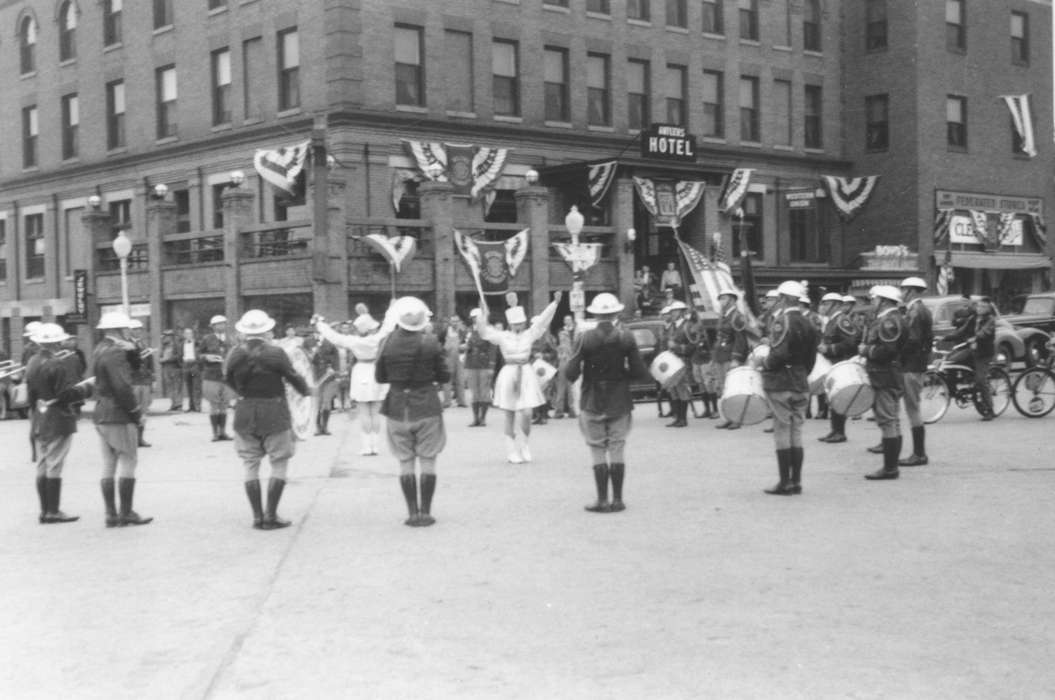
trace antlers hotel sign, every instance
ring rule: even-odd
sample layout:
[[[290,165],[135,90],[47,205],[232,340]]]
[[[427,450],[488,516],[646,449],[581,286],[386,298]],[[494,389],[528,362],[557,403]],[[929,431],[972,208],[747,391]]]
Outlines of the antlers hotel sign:
[[[651,129],[641,131],[641,157],[646,158],[679,161],[696,161],[696,143],[695,136],[688,134],[684,128],[671,125],[653,124]]]

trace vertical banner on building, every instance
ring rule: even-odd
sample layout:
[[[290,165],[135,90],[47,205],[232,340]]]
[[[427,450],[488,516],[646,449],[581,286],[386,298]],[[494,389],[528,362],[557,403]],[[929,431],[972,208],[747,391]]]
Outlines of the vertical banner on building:
[[[88,310],[87,303],[87,297],[88,275],[86,270],[82,269],[77,269],[73,271],[73,298],[74,304],[72,313],[67,314],[66,318],[67,322],[76,323],[83,323],[87,321]]]

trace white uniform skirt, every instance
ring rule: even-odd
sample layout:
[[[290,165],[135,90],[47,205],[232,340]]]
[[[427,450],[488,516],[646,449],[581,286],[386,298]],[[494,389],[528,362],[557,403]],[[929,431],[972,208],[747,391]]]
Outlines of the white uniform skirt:
[[[350,373],[349,397],[356,402],[377,402],[382,401],[387,393],[388,385],[378,383],[375,378],[375,362],[359,360],[354,364]]]
[[[500,370],[495,382],[494,393],[492,404],[499,409],[512,411],[530,409],[544,404],[545,400],[539,385],[537,377],[532,367],[528,364],[521,365],[505,364]],[[519,392],[516,390],[519,378]]]

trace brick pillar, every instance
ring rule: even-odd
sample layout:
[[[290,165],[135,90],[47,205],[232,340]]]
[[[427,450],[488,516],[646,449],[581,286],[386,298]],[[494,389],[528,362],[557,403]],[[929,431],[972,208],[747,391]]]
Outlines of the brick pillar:
[[[348,250],[346,230],[346,201],[345,196],[346,180],[337,177],[332,173],[328,173],[326,180],[328,195],[326,253],[323,279],[316,279],[314,287],[314,312],[332,319],[345,319],[350,317],[348,294]]]
[[[162,331],[165,324],[163,302],[164,298],[163,277],[161,269],[163,262],[163,241],[165,236],[176,232],[176,206],[174,202],[149,198],[146,209],[146,236],[148,247],[150,322],[150,333],[149,340],[151,347],[160,348]]]
[[[612,219],[615,230],[613,241],[614,252],[617,258],[617,290],[612,290],[626,307],[628,313],[636,309],[636,304],[633,283],[633,275],[636,262],[632,247],[628,246],[627,230],[634,227],[634,186],[631,178],[620,178],[615,181],[611,196],[614,207]]]
[[[112,221],[108,212],[90,207],[85,208],[82,214],[82,230],[89,240],[89,251],[84,264],[87,274],[87,293],[86,324],[78,327],[78,335],[80,346],[86,354],[90,355],[94,345],[95,335],[94,327],[98,321],[99,315],[96,280],[96,263],[98,259],[97,244],[110,244],[112,238]]]
[[[434,262],[434,275],[435,301],[434,316],[438,318],[448,318],[455,313],[455,254],[453,239],[452,186],[445,182],[425,182],[418,187],[422,218],[431,223],[435,253]]]
[[[530,231],[529,235],[528,258],[530,266],[530,315],[540,313],[550,300],[549,250],[550,246],[549,223],[550,197],[547,188],[539,186],[528,186],[518,189],[515,195],[518,208],[518,221],[526,224]]]
[[[221,197],[223,210],[224,258],[224,271],[225,281],[224,285],[225,315],[232,324],[240,317],[242,306],[240,278],[240,238],[242,228],[252,224],[255,195],[246,188],[232,186],[225,189]]]

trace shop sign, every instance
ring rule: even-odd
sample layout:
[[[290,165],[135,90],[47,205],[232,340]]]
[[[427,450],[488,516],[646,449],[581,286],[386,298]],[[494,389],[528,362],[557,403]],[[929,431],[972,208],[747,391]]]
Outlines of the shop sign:
[[[816,196],[815,190],[811,189],[807,190],[801,190],[789,191],[784,194],[788,209],[805,209],[814,208]]]
[[[936,206],[938,210],[973,210],[998,213],[1008,213],[1038,215],[1043,215],[1043,198],[1023,197],[936,190]]]
[[[137,303],[129,305],[129,316],[132,318],[141,318],[150,316],[150,303]],[[123,305],[119,304],[111,305],[100,305],[100,314],[111,312],[123,312]]]
[[[83,269],[77,269],[73,271],[73,308],[72,312],[67,314],[66,320],[71,323],[87,321],[87,292],[88,278],[87,271]]]
[[[950,241],[954,244],[972,245],[987,244],[991,247],[995,245],[1019,246],[1023,245],[1023,221],[1018,218],[1012,219],[1004,230],[999,230],[999,224],[994,218],[986,216],[986,230],[982,236],[979,235],[974,222],[970,216],[954,215],[950,218],[949,229]]]
[[[641,157],[648,158],[675,161],[696,161],[696,140],[694,135],[688,134],[684,128],[679,126],[659,124],[653,124],[651,128],[641,132]]]

